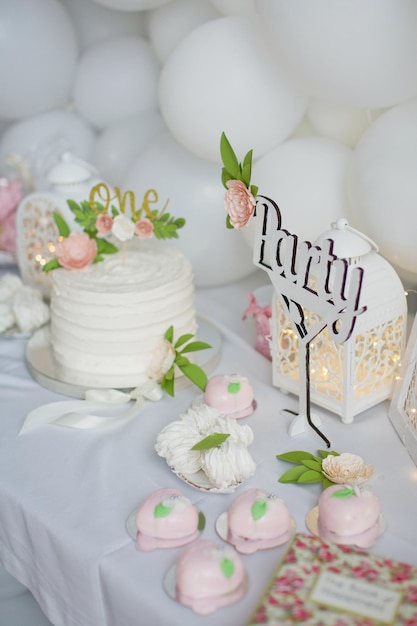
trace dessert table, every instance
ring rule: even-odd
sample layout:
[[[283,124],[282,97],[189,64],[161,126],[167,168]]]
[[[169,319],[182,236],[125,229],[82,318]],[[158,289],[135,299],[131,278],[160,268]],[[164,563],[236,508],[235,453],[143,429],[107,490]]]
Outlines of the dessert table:
[[[215,521],[228,507],[235,494],[208,493],[182,482],[154,450],[156,436],[163,427],[188,409],[200,391],[192,386],[177,391],[174,398],[165,397],[159,402],[146,404],[139,414],[130,420],[96,430],[73,429],[46,424],[19,435],[20,429],[29,411],[44,404],[70,399],[41,385],[32,378],[25,361],[27,339],[2,337],[0,343],[0,563],[11,576],[28,588],[49,620],[56,626],[130,626],[141,624],[180,626],[203,624],[208,626],[243,625],[249,619],[285,550],[286,545],[242,557],[249,576],[249,590],[242,600],[207,616],[199,616],[172,599],[164,588],[164,578],[182,548],[144,552],[137,551],[126,529],[126,519],[143,499],[157,488],[173,486],[180,488],[206,516],[206,526],[202,536],[222,543],[215,530]],[[250,292],[268,282],[263,272],[254,272],[251,276],[232,285],[196,290],[196,307],[221,333],[221,352],[212,373],[238,373],[248,378],[254,389],[258,408],[252,415],[242,420],[255,431],[250,451],[257,465],[257,472],[236,493],[246,488],[259,487],[275,493],[285,500],[300,532],[307,532],[305,516],[317,503],[322,488],[316,484],[305,486],[277,483],[279,477],[289,466],[275,456],[291,450],[307,450],[315,454],[324,446],[308,434],[289,437],[288,430],[291,416],[282,409],[298,410],[298,399],[271,387],[270,362],[254,350],[254,330],[251,320],[241,320]],[[359,415],[351,425],[342,424],[338,417],[320,409],[314,411],[320,415],[323,430],[337,452],[354,452],[375,467],[370,484],[380,499],[387,528],[370,551],[383,556],[417,565],[417,470],[390,423],[385,402]]]

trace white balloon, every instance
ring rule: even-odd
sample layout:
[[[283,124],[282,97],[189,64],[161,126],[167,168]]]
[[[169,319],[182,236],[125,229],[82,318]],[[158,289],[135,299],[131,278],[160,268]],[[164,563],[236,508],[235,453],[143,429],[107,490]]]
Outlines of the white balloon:
[[[341,142],[352,148],[356,145],[363,132],[368,128],[380,113],[376,111],[349,108],[313,99],[309,103],[307,110],[307,117],[311,125],[318,134]]]
[[[138,11],[155,8],[168,2],[170,0],[93,0],[96,2],[106,7],[122,11]]]
[[[265,30],[270,33],[270,41],[309,94],[318,99],[354,108],[385,108],[415,97],[417,93],[417,3],[413,0],[317,0],[300,0],[293,2],[286,0],[255,0],[257,9],[264,23]]]
[[[396,106],[383,113],[362,136],[354,151],[349,179],[350,209],[351,223],[372,238],[379,245],[381,254],[397,267],[417,277],[417,186],[416,182],[417,162],[417,99],[408,103]]]
[[[225,15],[244,15],[252,17],[256,14],[254,0],[211,0],[211,2],[215,8]]]
[[[68,14],[60,2],[56,0],[14,0],[2,2],[0,12],[0,72],[0,118],[14,120],[44,112],[50,109],[66,104],[70,91],[78,54],[77,41],[73,24]]]
[[[233,16],[213,20],[193,30],[175,49],[162,69],[160,81],[159,100],[162,114],[168,127],[177,140],[197,156],[219,163],[219,145],[221,133],[225,131],[235,150],[239,154],[252,147],[257,155],[264,154],[288,137],[301,120],[307,105],[306,97],[298,92],[278,64],[271,59],[254,24],[246,18]]]
[[[146,22],[144,12],[129,13],[110,8],[105,7],[93,2],[84,0],[64,0],[65,6],[73,20],[82,51],[101,43],[111,38],[129,35],[142,36],[146,36]]]
[[[32,185],[39,190],[47,187],[46,174],[55,163],[63,152],[69,151],[79,158],[88,161],[90,157],[94,138],[94,132],[88,124],[76,114],[71,112],[58,110],[31,117],[12,124],[6,129],[0,139],[0,167],[9,161],[28,170],[27,175],[33,179]]]
[[[351,149],[336,141],[320,137],[301,137],[288,140],[253,163],[252,183],[260,187],[258,193],[274,200],[280,208],[283,227],[303,240],[313,242],[324,232],[330,228],[331,223],[341,217],[345,217],[348,209],[347,186],[347,173],[352,153]]]
[[[78,111],[97,128],[102,128],[119,121],[126,117],[157,108],[158,102],[157,89],[159,74],[159,64],[148,42],[144,38],[131,36],[112,39],[87,50],[81,59],[76,72],[73,93],[74,103]]]
[[[154,110],[127,118],[106,128],[96,140],[92,148],[91,162],[97,169],[105,180],[114,186],[119,186],[127,171],[146,146],[156,135],[165,131],[166,127],[158,110]]]
[[[205,287],[226,284],[245,277],[254,271],[250,248],[239,230],[228,230],[225,225],[226,215],[223,204],[224,189],[221,184],[219,167],[190,153],[170,135],[167,131],[156,138],[140,156],[133,165],[122,184],[123,190],[134,189],[138,203],[149,188],[157,189],[161,208],[168,197],[170,201],[167,210],[176,217],[183,217],[187,220],[185,227],[179,231],[179,239],[172,241],[184,252],[191,262],[194,270],[196,287]]]
[[[202,24],[208,21],[219,17],[219,12],[206,0],[175,0],[148,13],[148,32],[149,38],[157,56],[162,63],[165,63],[171,53],[180,41],[191,31]]]

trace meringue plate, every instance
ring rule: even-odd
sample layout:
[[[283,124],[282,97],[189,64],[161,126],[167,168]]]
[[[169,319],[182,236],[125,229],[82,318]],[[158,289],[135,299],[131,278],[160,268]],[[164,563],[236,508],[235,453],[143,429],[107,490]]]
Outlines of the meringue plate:
[[[326,541],[329,541],[328,537],[321,537],[319,530],[318,517],[318,506],[316,506],[310,510],[306,517],[306,526],[314,535],[323,539]],[[337,533],[330,533],[329,532],[330,536],[334,535],[333,543],[344,545],[353,545],[362,549],[366,549],[364,546],[356,545],[353,541],[336,534]],[[386,527],[385,519],[382,514],[379,517],[379,529],[377,537],[378,537],[385,531]]]
[[[135,540],[136,542],[137,534],[136,521],[136,517],[137,509],[134,509],[128,517],[126,521],[126,529],[128,534],[134,542]],[[198,509],[199,516],[199,520],[198,529],[201,533],[205,528],[206,520],[204,514]]]
[[[174,468],[171,468],[174,473],[182,480],[189,485],[193,487],[203,491],[216,493],[222,494],[233,493],[243,482],[236,483],[229,486],[220,488],[215,486],[210,480],[206,474],[201,470],[195,473],[189,474],[185,474],[177,472]]]
[[[69,383],[61,379],[58,367],[53,355],[50,339],[50,325],[48,324],[38,330],[30,337],[26,349],[26,363],[33,378],[46,389],[72,397],[84,399],[86,391],[92,387]],[[214,370],[220,358],[222,338],[220,332],[214,324],[203,316],[197,314],[198,332],[198,339],[209,343],[212,347],[197,354],[198,363],[204,369],[207,375]],[[179,376],[175,383],[176,391],[191,386],[191,382],[184,376]]]
[[[235,545],[228,540],[228,516],[227,511],[219,516],[216,521],[215,526],[216,531],[221,539],[233,545]],[[264,549],[268,549],[277,547],[289,541],[291,537],[286,536],[285,538],[279,537],[272,544],[265,547],[260,546],[253,551]],[[296,527],[295,519],[291,518],[289,530],[291,534],[295,531]],[[239,553],[240,551],[234,546]]]

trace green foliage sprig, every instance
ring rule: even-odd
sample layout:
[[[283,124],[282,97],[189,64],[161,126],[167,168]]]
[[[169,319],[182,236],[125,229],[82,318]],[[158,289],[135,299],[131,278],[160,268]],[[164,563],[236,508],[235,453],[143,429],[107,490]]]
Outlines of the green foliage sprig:
[[[220,147],[220,152],[223,164],[222,173],[221,177],[223,186],[227,188],[227,182],[230,180],[241,180],[254,197],[257,195],[258,187],[251,184],[253,150],[248,151],[244,158],[242,163],[239,162],[235,153],[229,141],[224,132],[221,134]],[[226,228],[233,229],[229,216],[226,217]]]
[[[207,376],[202,368],[188,359],[185,354],[211,348],[213,347],[209,344],[201,341],[191,341],[194,335],[190,334],[181,335],[174,344],[174,328],[170,325],[163,338],[174,346],[175,356],[173,363],[162,379],[161,383],[161,387],[169,396],[174,396],[175,370],[175,366],[194,384],[204,392],[207,384]]]
[[[319,457],[308,452],[302,451],[294,451],[277,455],[277,459],[289,462],[295,465],[279,477],[278,482],[285,483],[297,483],[301,484],[322,483],[323,488],[336,484],[324,475],[322,468],[322,462],[328,455],[339,456],[339,452],[324,450],[318,450]]]

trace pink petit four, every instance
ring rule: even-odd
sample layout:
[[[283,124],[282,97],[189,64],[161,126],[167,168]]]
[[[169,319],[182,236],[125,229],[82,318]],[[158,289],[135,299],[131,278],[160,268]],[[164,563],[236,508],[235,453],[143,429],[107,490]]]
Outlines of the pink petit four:
[[[228,526],[227,539],[240,553],[249,554],[259,549],[266,549],[281,545],[290,539],[293,526],[290,513],[284,501],[276,496],[260,489],[250,489],[237,496],[230,506],[227,515],[227,522]]]
[[[363,487],[351,487],[347,485],[332,485],[323,491],[318,501],[318,530],[320,537],[326,540],[344,544],[353,544],[359,547],[366,548],[372,546],[380,532],[380,505],[379,498],[371,491]]]
[[[136,511],[135,520],[137,532],[136,539],[136,547],[143,551],[149,551],[159,548],[169,548],[181,546],[198,538],[200,534],[201,515],[196,507],[178,489],[164,488],[153,493],[143,501]]]
[[[182,604],[191,608],[195,613],[206,615],[220,608],[235,602],[242,598],[246,591],[247,585],[247,575],[240,557],[230,546],[219,546],[215,542],[200,539],[185,547],[177,560],[175,571],[176,591],[176,599]]]
[[[204,402],[209,406],[216,408],[222,414],[230,417],[241,418],[250,415],[256,409],[256,403],[254,399],[254,391],[247,378],[234,374],[236,375],[215,375],[208,380],[204,394]]]

